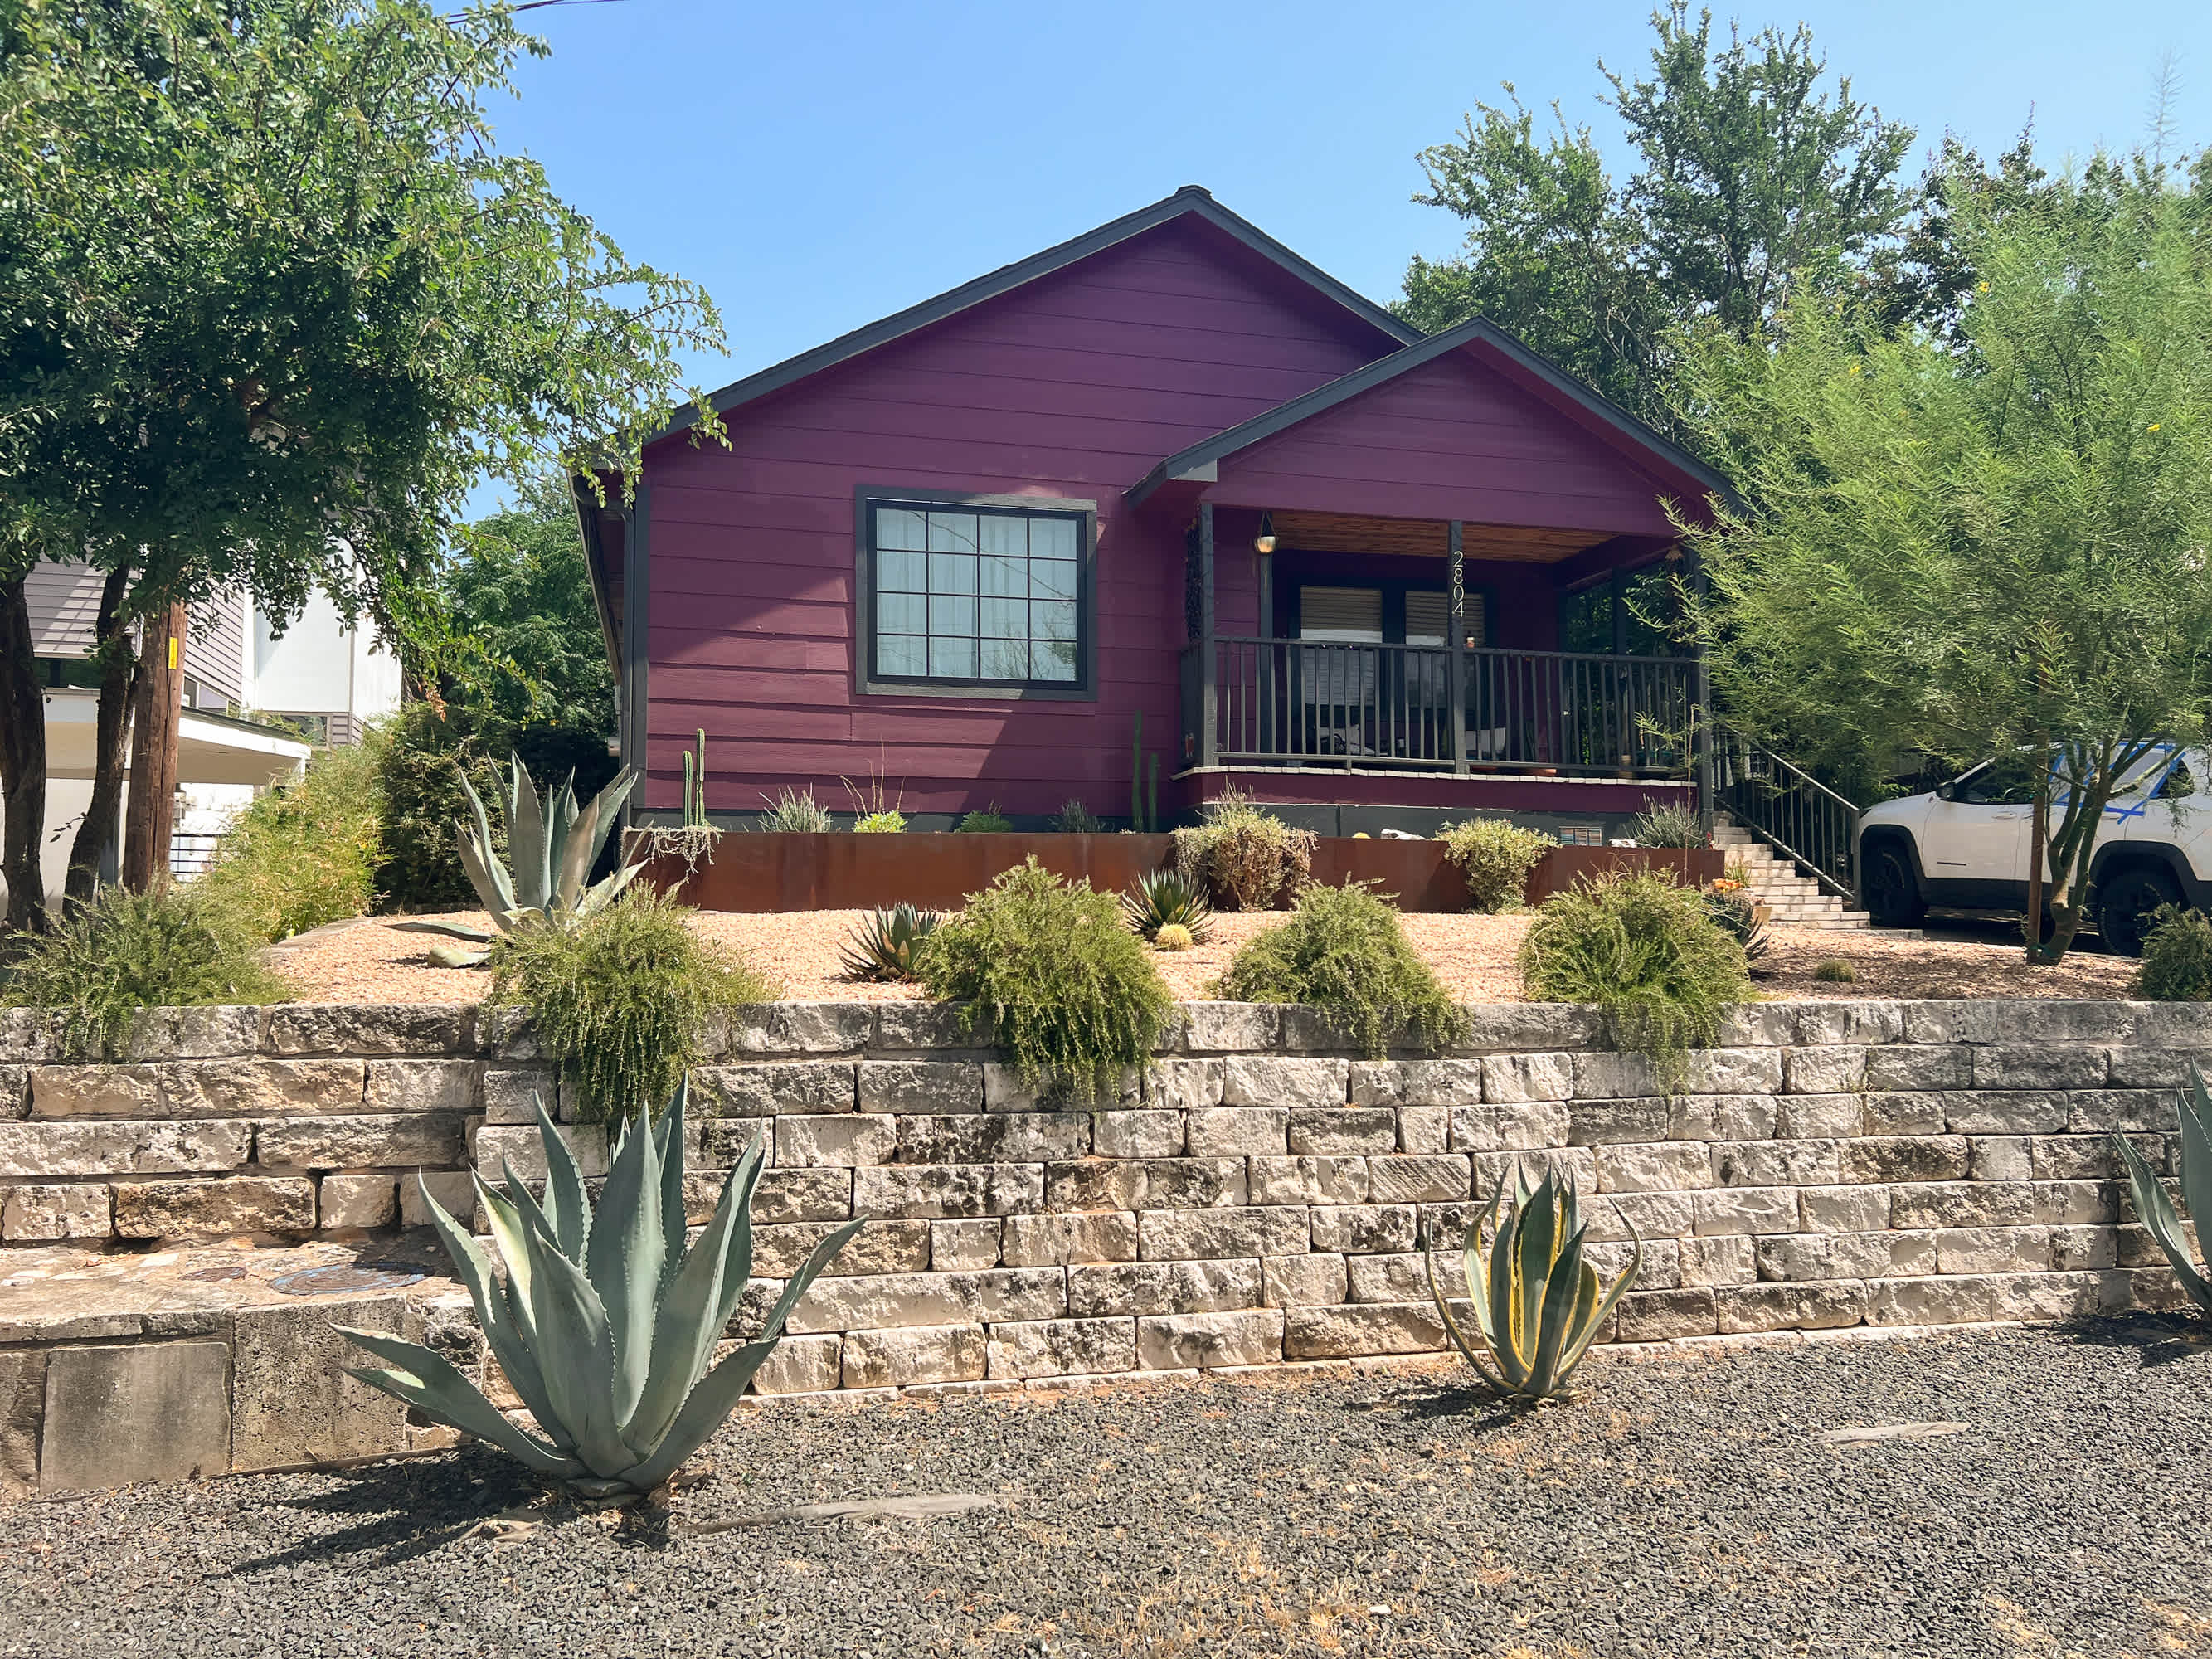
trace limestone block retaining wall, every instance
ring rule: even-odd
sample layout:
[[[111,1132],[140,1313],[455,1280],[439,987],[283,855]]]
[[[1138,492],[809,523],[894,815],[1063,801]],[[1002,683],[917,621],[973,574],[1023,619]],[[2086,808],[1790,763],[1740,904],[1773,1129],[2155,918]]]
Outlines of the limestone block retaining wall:
[[[1425,1233],[1455,1239],[1477,1197],[1519,1163],[1573,1171],[1608,1270],[1626,1259],[1630,1225],[1645,1239],[1644,1276],[1617,1315],[1620,1339],[2048,1317],[2173,1301],[2173,1279],[2124,1206],[2107,1136],[2127,1132],[2162,1169],[2177,1156],[2175,1094],[2192,1054],[2212,1060],[2212,1008],[2111,1002],[1844,1002],[1759,1005],[1739,1014],[1723,1048],[1692,1055],[1687,1089],[1668,1097],[1641,1057],[1607,1050],[1587,1010],[1537,1004],[1478,1006],[1470,1040],[1448,1057],[1358,1060],[1310,1012],[1230,1004],[1186,1004],[1167,1048],[1109,1110],[1051,1110],[957,1030],[950,1012],[919,1004],[775,1004],[730,1019],[693,1079],[692,1219],[703,1222],[725,1170],[756,1133],[769,1137],[773,1164],[757,1199],[755,1309],[827,1230],[857,1212],[874,1218],[799,1305],[763,1385],[768,1391],[977,1382],[1426,1352],[1443,1346],[1415,1249]],[[43,1029],[18,1018],[4,1029],[12,1117],[0,1123],[1,1231],[9,1242],[386,1225],[412,1218],[400,1176],[422,1164],[461,1202],[466,1159],[540,1171],[529,1099],[553,1086],[526,1028],[465,1008],[190,1010],[149,1022],[128,1064],[78,1066],[54,1060]],[[569,1128],[588,1173],[604,1168],[604,1132]]]
[[[70,1062],[52,1018],[33,1011],[0,1011],[0,1244],[160,1240],[243,1233],[300,1235],[338,1229],[390,1227],[422,1219],[412,1175],[425,1170],[444,1202],[467,1202],[467,1137],[483,1110],[476,1011],[462,1006],[288,1006],[154,1010],[140,1020],[117,1064]]]

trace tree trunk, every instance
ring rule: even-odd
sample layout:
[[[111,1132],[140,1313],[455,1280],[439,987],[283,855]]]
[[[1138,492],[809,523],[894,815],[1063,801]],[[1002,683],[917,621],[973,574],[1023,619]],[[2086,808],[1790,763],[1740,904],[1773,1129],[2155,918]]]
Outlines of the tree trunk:
[[[131,581],[128,567],[118,567],[106,576],[95,626],[95,659],[101,670],[96,727],[93,788],[89,802],[72,845],[65,880],[65,895],[70,902],[88,902],[93,897],[105,858],[118,833],[131,715],[143,666],[139,653],[131,646],[122,610]]]
[[[25,589],[27,571],[0,583],[0,795],[5,798],[0,814],[0,874],[7,883],[6,927],[11,930],[43,931],[47,924],[40,855],[46,797],[46,760],[43,696],[38,677]]]
[[[142,892],[151,890],[168,872],[176,779],[186,617],[185,605],[175,602],[160,617],[149,620],[143,647],[131,750],[131,763],[121,880],[125,888]]]
[[[2042,945],[2051,798],[2052,782],[2049,739],[2045,738],[2036,749],[2036,775],[2030,830],[2030,863],[2024,933],[2027,961],[2033,964],[2045,961]]]

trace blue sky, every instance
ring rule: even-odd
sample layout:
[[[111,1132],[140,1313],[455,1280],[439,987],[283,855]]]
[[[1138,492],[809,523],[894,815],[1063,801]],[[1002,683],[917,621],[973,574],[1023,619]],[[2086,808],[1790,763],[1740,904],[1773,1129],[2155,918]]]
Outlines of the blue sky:
[[[1456,220],[1409,201],[1422,182],[1414,152],[1453,133],[1464,111],[1510,80],[1532,106],[1557,99],[1621,159],[1595,59],[1626,70],[1647,63],[1650,6],[1639,0],[1400,4],[1091,3],[760,5],[750,0],[619,0],[531,13],[554,55],[520,66],[517,101],[495,112],[504,147],[526,150],[633,256],[702,282],[724,311],[731,356],[690,367],[713,387],[1194,182],[1362,292],[1391,299],[1411,253],[1448,254],[1460,240]],[[1859,95],[1919,130],[1923,152],[1948,127],[1993,155],[2033,115],[2047,158],[2142,140],[2160,63],[2175,64],[2182,141],[2212,143],[2212,5],[2066,5],[2045,0],[1790,0],[1735,12],[1747,29],[1802,21]]]

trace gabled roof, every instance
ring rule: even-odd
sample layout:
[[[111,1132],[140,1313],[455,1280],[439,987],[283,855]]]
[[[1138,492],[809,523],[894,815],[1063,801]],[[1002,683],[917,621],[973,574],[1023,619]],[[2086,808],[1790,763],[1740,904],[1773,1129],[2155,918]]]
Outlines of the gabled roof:
[[[1170,197],[728,385],[710,396],[709,404],[720,415],[830,367],[951,316],[1186,215],[1203,220],[1389,337],[1407,343],[1421,340],[1420,331],[1323,271],[1239,216],[1218,204],[1202,186],[1185,185]],[[647,440],[648,443],[689,428],[695,418],[687,412]]]
[[[1204,440],[1162,461],[1125,494],[1133,507],[1163,484],[1178,479],[1214,483],[1220,460],[1470,343],[1486,345],[1588,416],[1601,432],[1693,478],[1725,501],[1733,497],[1726,480],[1653,428],[1488,321],[1477,317],[1426,337]]]

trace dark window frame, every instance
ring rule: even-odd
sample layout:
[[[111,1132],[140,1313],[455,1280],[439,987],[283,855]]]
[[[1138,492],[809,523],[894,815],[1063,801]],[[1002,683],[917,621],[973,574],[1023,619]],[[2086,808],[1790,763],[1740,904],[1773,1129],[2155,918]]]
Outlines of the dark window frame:
[[[923,490],[897,487],[862,485],[854,496],[855,617],[854,663],[857,694],[990,701],[1096,702],[1099,696],[1097,670],[1097,555],[1098,504],[1095,499]],[[1076,678],[1073,682],[889,676],[878,672],[878,601],[873,526],[877,509],[927,510],[933,508],[1071,518],[1079,525]]]

